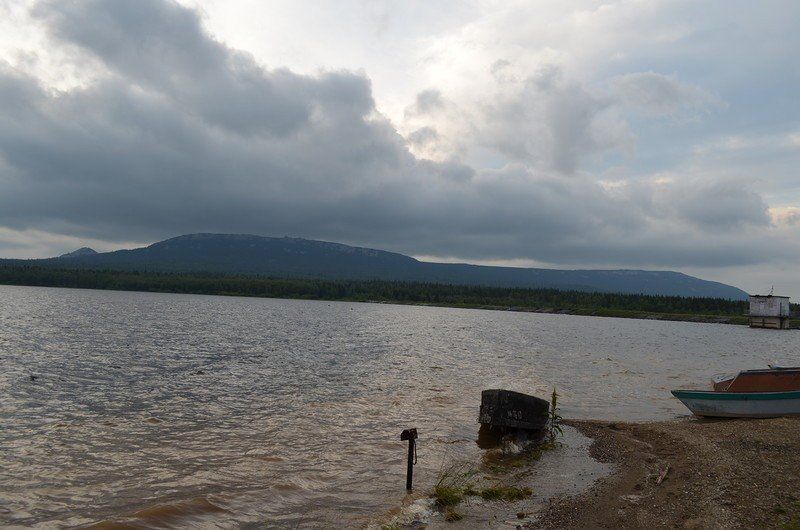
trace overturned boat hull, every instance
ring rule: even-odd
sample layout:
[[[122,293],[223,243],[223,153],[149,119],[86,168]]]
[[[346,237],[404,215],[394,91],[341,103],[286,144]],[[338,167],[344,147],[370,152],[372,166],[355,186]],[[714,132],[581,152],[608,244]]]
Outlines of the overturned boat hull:
[[[687,390],[673,390],[672,394],[677,398],[695,415],[705,417],[767,418],[785,416],[800,415],[800,391],[768,392],[730,392]]]
[[[481,405],[479,415],[479,423],[488,428],[495,430],[517,430],[538,431],[546,428],[549,420],[549,402],[537,397],[512,391],[497,389],[483,391],[481,395]]]

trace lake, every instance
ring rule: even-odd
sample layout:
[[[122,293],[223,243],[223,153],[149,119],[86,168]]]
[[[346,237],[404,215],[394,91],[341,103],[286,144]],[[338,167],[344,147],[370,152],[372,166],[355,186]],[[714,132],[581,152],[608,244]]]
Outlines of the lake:
[[[390,305],[0,286],[0,525],[56,527],[117,520],[144,527],[163,515],[179,523],[224,527],[271,526],[359,526],[398,503],[404,493],[405,445],[398,440],[401,429],[416,426],[420,431],[419,464],[415,471],[421,488],[428,486],[447,458],[476,456],[477,413],[481,389],[501,387],[547,397],[557,388],[564,417],[627,420],[667,419],[687,412],[668,392],[678,386],[703,387],[714,373],[765,366],[769,362],[800,364],[800,344],[794,331],[755,330],[740,326]]]

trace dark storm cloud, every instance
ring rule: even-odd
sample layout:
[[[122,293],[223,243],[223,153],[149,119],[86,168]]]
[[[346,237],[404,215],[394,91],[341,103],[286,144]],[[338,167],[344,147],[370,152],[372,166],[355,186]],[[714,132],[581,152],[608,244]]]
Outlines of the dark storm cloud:
[[[141,87],[170,95],[173,104],[180,105],[182,111],[200,115],[209,125],[219,126],[238,133],[266,132],[279,135],[294,132],[309,120],[311,98],[318,89],[329,91],[329,96],[335,99],[337,90],[348,91],[345,101],[367,111],[372,103],[368,87],[356,87],[336,84],[318,85],[285,70],[265,71],[257,65],[249,55],[231,50],[209,38],[202,30],[197,14],[174,3],[160,0],[126,1],[44,2],[34,12],[44,20],[55,37],[85,49],[122,77]]]
[[[643,204],[657,202],[649,188],[632,193],[610,193],[591,178],[574,170],[581,151],[595,151],[603,144],[591,124],[606,105],[577,87],[541,79],[522,96],[542,104],[549,121],[543,125],[556,167],[537,171],[522,162],[496,170],[477,170],[462,163],[419,160],[409,152],[405,139],[376,111],[368,78],[349,72],[327,72],[313,77],[261,66],[249,55],[230,49],[206,35],[195,12],[168,0],[92,0],[42,3],[34,10],[56,43],[96,62],[105,71],[91,85],[59,93],[44,89],[38,79],[8,67],[0,68],[0,226],[20,230],[32,229],[109,241],[142,241],[196,231],[237,232],[315,237],[429,255],[503,259],[526,258],[552,262],[682,265],[743,264],[755,259],[733,236],[706,234],[696,227],[716,228],[720,213],[707,213],[689,189],[680,198],[680,207],[647,209]],[[442,106],[441,94],[429,90],[416,99],[416,112],[430,112]],[[756,210],[746,208],[733,215],[739,227],[764,225]],[[509,123],[519,108],[514,102],[499,103],[497,124]],[[512,153],[515,131],[498,127],[496,141]],[[731,194],[734,208],[746,204],[754,197]],[[428,142],[436,130],[419,132],[411,141]],[[773,245],[765,236],[757,245]]]
[[[734,230],[749,226],[768,226],[770,221],[767,211],[767,206],[759,194],[729,183],[721,183],[701,184],[697,183],[698,188],[689,191],[685,189],[673,194],[669,198],[677,215],[689,221],[699,228],[704,229],[712,228],[726,230]]]

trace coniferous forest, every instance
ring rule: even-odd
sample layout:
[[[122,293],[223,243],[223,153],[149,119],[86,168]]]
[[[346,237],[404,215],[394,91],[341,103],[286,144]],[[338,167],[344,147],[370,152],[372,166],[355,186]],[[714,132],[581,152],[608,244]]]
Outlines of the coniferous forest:
[[[537,289],[365,280],[334,280],[227,275],[208,273],[171,273],[78,269],[58,269],[49,267],[6,265],[0,267],[0,284],[118,290],[322,300],[395,303],[526,311],[557,312],[589,315],[688,320],[704,320],[746,324],[747,302],[713,298],[701,298]],[[793,312],[799,309],[793,305]]]

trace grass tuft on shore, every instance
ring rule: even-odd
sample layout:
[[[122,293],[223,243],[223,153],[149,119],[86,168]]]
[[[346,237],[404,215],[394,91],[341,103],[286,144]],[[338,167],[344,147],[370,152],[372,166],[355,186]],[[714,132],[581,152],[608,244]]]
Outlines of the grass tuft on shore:
[[[432,495],[438,507],[446,510],[446,514],[450,512],[452,508],[458,505],[467,497],[480,497],[484,500],[491,501],[506,501],[511,502],[521,500],[531,496],[533,492],[531,488],[496,484],[486,487],[478,488],[474,478],[479,474],[479,470],[465,465],[454,465],[444,470],[433,490]]]
[[[441,507],[450,507],[458,505],[463,499],[463,491],[459,488],[443,486],[437,486],[434,489],[433,495],[436,501],[436,504]]]
[[[479,471],[471,466],[464,464],[454,464],[443,470],[433,490],[433,496],[438,506],[443,508],[456,506],[463,500],[464,496],[474,491],[474,485],[475,477]]]
[[[449,510],[445,512],[444,516],[444,520],[447,522],[455,522],[460,520],[464,517],[459,513],[453,510]]]
[[[479,495],[485,500],[502,500],[510,502],[521,500],[525,498],[530,497],[533,493],[532,489],[527,487],[523,488],[520,488],[512,486],[496,486],[482,489]]]

